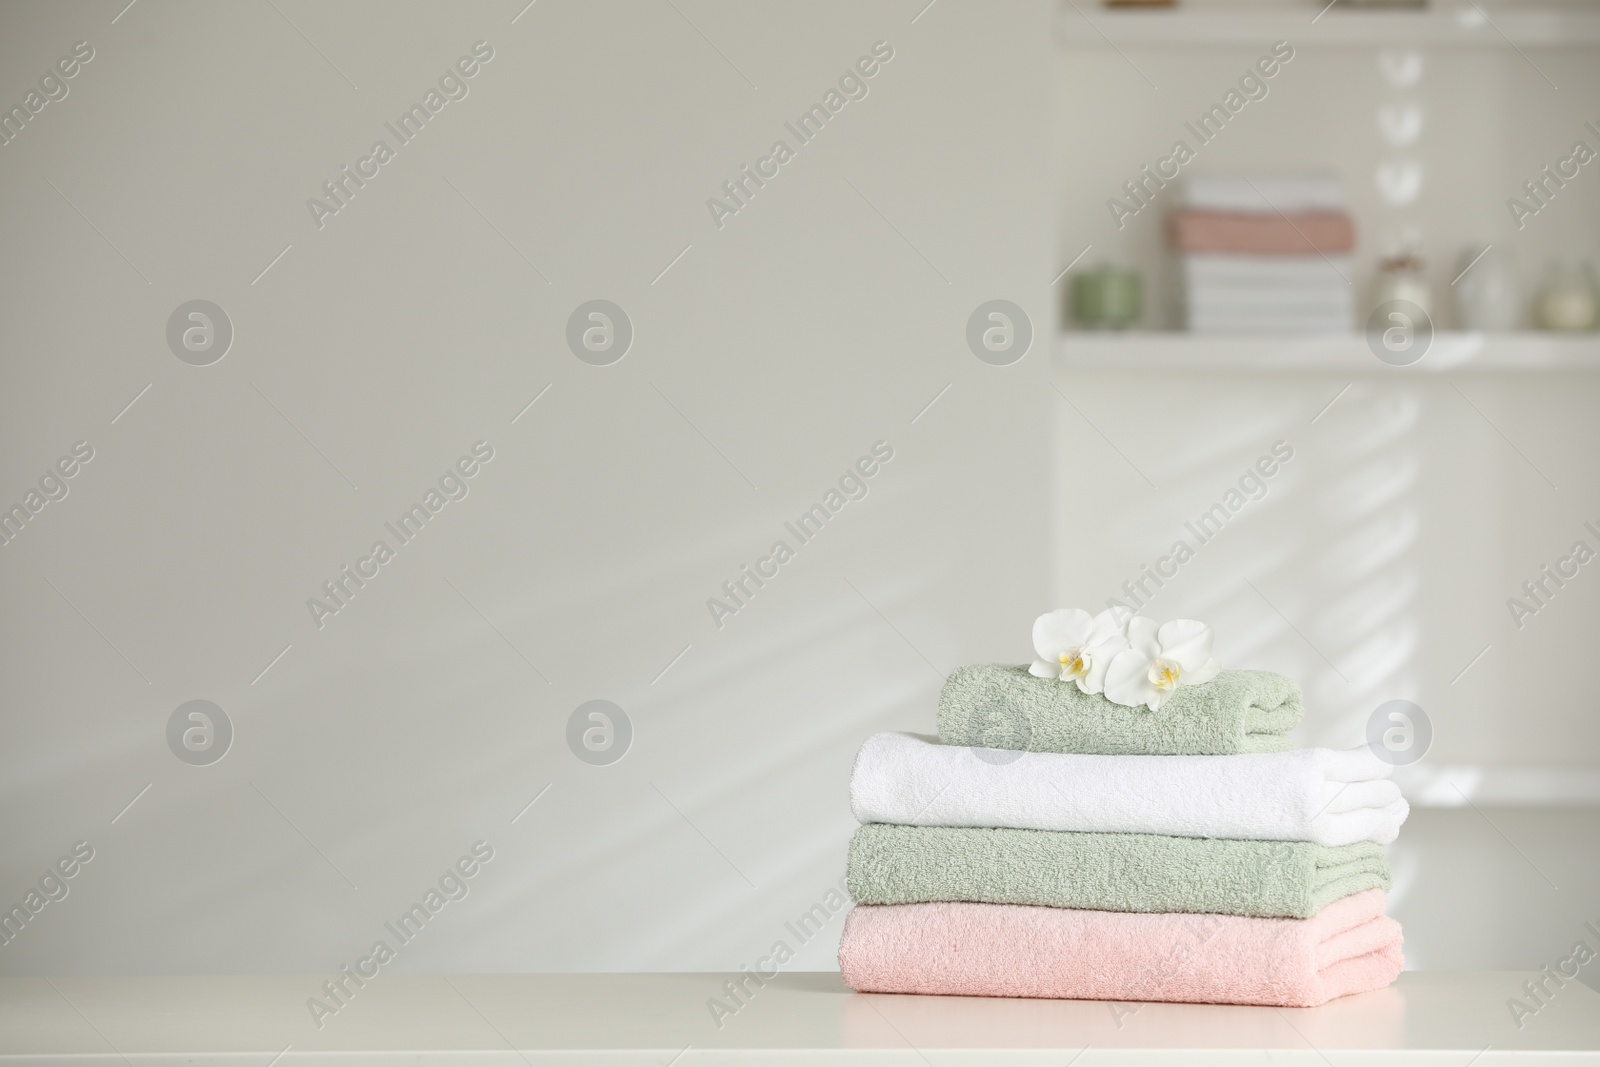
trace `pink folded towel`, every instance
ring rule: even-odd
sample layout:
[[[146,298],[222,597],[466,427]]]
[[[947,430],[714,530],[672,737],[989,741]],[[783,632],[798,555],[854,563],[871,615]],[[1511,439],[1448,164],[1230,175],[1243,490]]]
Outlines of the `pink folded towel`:
[[[1226,915],[1101,912],[1036,906],[946,902],[854,907],[847,918],[838,956],[843,979],[853,990],[870,992],[1138,1001],[1165,1001],[1307,1007],[1390,985],[1403,967],[1400,924],[1384,915],[1385,893],[1376,889],[1344,897],[1308,919],[1262,918]]]
[[[1314,256],[1349,252],[1354,248],[1355,234],[1351,218],[1343,212],[1313,212],[1282,215],[1270,211],[1258,214],[1185,211],[1170,216],[1170,232],[1173,246],[1181,252],[1250,255]]]

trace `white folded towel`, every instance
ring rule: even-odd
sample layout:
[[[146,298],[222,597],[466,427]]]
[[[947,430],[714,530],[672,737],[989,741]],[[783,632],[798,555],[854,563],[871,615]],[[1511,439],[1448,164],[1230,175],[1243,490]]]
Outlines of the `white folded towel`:
[[[1331,288],[1347,292],[1351,287],[1347,280],[1354,274],[1353,257],[1344,254],[1296,256],[1192,253],[1181,256],[1179,262],[1183,283],[1190,288],[1213,285],[1236,284],[1255,290],[1269,290],[1310,288],[1319,292]]]
[[[1341,179],[1335,174],[1314,174],[1267,174],[1243,175],[1197,174],[1186,178],[1179,192],[1181,204],[1192,210],[1231,213],[1267,214],[1342,211],[1345,207]]]
[[[1187,307],[1191,316],[1246,317],[1316,317],[1341,316],[1346,323],[1352,320],[1353,304],[1347,292],[1307,293],[1261,291],[1255,293],[1209,289],[1190,289],[1186,294]]]
[[[1197,334],[1277,334],[1292,335],[1353,333],[1355,328],[1350,316],[1315,315],[1241,315],[1217,316],[1191,313],[1187,320],[1187,330]]]
[[[1318,748],[1243,755],[1087,755],[1020,752],[949,746],[911,734],[883,733],[870,736],[859,751],[851,777],[852,811],[861,823],[879,822],[929,826],[995,827],[1111,833],[1144,833],[1191,837],[1300,841],[1336,846],[1362,841],[1392,843],[1410,809],[1395,784],[1388,780],[1393,768],[1364,748],[1340,751]]]

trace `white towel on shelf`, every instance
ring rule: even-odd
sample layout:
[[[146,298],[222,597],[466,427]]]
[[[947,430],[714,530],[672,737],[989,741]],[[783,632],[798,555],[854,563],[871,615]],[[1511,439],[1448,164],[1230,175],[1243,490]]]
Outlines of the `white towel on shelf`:
[[[1340,177],[1330,174],[1264,174],[1248,175],[1196,174],[1185,178],[1180,194],[1182,205],[1192,210],[1229,213],[1268,214],[1327,211],[1342,211],[1345,204]]]
[[[851,777],[852,810],[859,821],[931,826],[992,827],[1265,840],[1311,841],[1330,847],[1362,841],[1392,843],[1410,809],[1390,777],[1393,767],[1364,748],[1340,751],[1318,748],[1246,755],[1087,755],[1020,752],[945,745],[913,734],[882,733],[870,736],[859,751]]]
[[[1354,273],[1352,257],[1341,254],[1323,256],[1188,254],[1180,257],[1182,279],[1187,286],[1238,285],[1265,290],[1310,287],[1335,287],[1347,291]]]
[[[1203,334],[1280,334],[1288,335],[1309,334],[1352,333],[1357,329],[1349,315],[1246,315],[1242,314],[1212,315],[1196,313],[1192,308],[1187,317],[1188,332]]]
[[[1314,318],[1337,317],[1348,323],[1353,316],[1353,301],[1348,290],[1323,292],[1287,290],[1253,292],[1209,287],[1202,289],[1191,289],[1185,295],[1189,315],[1228,317],[1301,317]]]
[[[1191,255],[1179,259],[1179,285],[1185,324],[1191,332],[1209,334],[1293,334],[1349,332],[1356,328],[1355,293],[1347,279],[1352,276],[1349,256],[1332,257]]]

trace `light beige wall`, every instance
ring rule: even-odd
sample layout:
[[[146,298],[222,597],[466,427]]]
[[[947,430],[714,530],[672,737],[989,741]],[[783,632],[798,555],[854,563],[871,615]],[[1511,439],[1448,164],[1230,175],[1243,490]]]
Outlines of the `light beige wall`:
[[[96,456],[1,555],[3,895],[9,902],[79,838],[97,856],[0,957],[5,973],[330,971],[353,960],[476,839],[497,856],[396,964],[411,970],[711,969],[749,964],[843,874],[849,762],[862,736],[885,727],[930,728],[940,673],[964,661],[1024,656],[1028,620],[1046,606],[1049,358],[1048,13],[1043,3],[741,5],[695,1],[574,4],[217,4],[143,1],[7,6],[0,41],[0,100],[18,99],[56,57],[86,38],[96,56],[0,157],[8,362],[0,419],[0,496],[10,502],[80,438]],[[480,439],[495,458],[320,631],[305,602]],[[305,203],[479,39],[495,58],[320,231]],[[882,39],[894,58],[740,213],[717,229],[705,201]],[[720,631],[705,604],[881,439],[895,458]],[[1029,356],[1009,368],[980,363],[964,341],[968,314],[994,297],[1023,305],[1041,334]],[[230,353],[209,368],[180,363],[163,336],[172,309],[197,296],[219,303],[237,331]],[[563,333],[574,307],[597,297],[622,305],[637,335],[621,363],[591,367],[568,351]],[[226,758],[205,768],[179,762],[163,733],[175,707],[198,697],[222,706],[237,732]],[[569,714],[595,697],[617,702],[633,722],[632,750],[610,767],[581,763],[565,742]],[[796,965],[829,967],[837,920]]]

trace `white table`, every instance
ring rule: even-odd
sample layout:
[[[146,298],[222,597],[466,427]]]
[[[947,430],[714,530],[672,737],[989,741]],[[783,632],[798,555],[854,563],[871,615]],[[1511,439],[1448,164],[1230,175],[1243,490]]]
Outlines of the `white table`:
[[[480,1064],[689,1065],[762,1063],[931,1065],[1024,1064],[1087,1067],[1110,1064],[1315,1064],[1319,1067],[1412,1063],[1484,1067],[1508,1063],[1600,1063],[1600,994],[1571,981],[1518,1029],[1506,1005],[1531,974],[1410,972],[1395,987],[1310,1009],[896,996],[853,994],[831,973],[783,974],[755,992],[719,1029],[707,1004],[730,974],[653,974],[419,976],[379,973],[318,1029],[305,1002],[328,976],[0,979],[0,1063],[245,1065],[295,1067],[316,1064]]]

